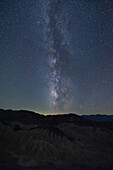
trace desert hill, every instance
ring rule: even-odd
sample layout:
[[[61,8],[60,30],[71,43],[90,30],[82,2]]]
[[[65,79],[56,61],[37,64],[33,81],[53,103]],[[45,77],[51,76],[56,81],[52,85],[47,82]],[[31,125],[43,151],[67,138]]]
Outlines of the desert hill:
[[[75,170],[109,170],[113,169],[113,131],[112,133],[113,123],[111,122],[98,122],[92,121],[80,116],[73,114],[46,116],[27,111],[22,110],[18,111],[6,110],[0,109],[0,165],[0,169],[9,170],[17,169],[18,170],[40,170]]]

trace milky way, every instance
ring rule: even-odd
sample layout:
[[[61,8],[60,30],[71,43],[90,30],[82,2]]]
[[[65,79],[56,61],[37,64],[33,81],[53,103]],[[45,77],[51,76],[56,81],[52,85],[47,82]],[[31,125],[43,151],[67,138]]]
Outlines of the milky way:
[[[58,109],[63,110],[61,109],[66,110],[68,107],[69,109],[71,98],[71,81],[69,77],[68,72],[70,64],[70,58],[71,54],[69,50],[69,34],[67,28],[69,20],[69,16],[67,19],[67,15],[64,4],[63,9],[62,7],[58,13],[59,8],[60,7],[58,6],[63,4],[59,1],[56,1],[56,3],[51,2],[53,1],[48,1],[46,5],[45,12],[46,15],[45,20],[45,25],[47,37],[46,43],[48,50],[48,60],[50,75],[50,80],[49,85],[51,98],[53,106],[56,110]]]

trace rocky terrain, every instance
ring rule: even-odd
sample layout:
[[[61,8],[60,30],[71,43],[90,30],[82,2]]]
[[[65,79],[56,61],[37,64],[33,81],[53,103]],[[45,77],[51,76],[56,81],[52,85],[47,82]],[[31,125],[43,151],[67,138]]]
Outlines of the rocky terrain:
[[[0,169],[3,170],[65,170],[113,170],[113,122],[95,122],[74,114],[48,116],[46,116],[23,110],[19,111],[5,110],[0,109]]]

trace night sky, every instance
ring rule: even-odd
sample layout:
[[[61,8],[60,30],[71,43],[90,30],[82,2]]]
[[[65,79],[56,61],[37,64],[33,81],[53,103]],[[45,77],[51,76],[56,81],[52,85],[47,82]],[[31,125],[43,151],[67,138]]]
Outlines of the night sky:
[[[67,113],[72,112],[80,114],[113,114],[113,0],[0,0],[0,108],[9,109],[21,109],[32,110],[41,113]]]

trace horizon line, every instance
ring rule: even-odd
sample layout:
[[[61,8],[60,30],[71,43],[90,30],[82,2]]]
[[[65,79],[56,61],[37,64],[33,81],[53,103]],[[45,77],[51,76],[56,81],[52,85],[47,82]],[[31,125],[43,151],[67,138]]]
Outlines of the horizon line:
[[[113,113],[100,113],[102,112],[96,113],[78,113],[71,111],[73,112],[69,111],[71,112],[56,112],[58,113],[54,112],[46,113],[48,112],[43,113],[45,112],[40,112],[39,110],[39,112],[35,110],[23,109],[18,109],[4,108],[0,108],[2,110],[6,110],[19,111],[23,111],[21,110],[26,111],[33,112],[37,114],[40,114],[45,116],[52,115],[58,115],[71,114],[75,114],[80,116],[87,115],[113,115]]]

